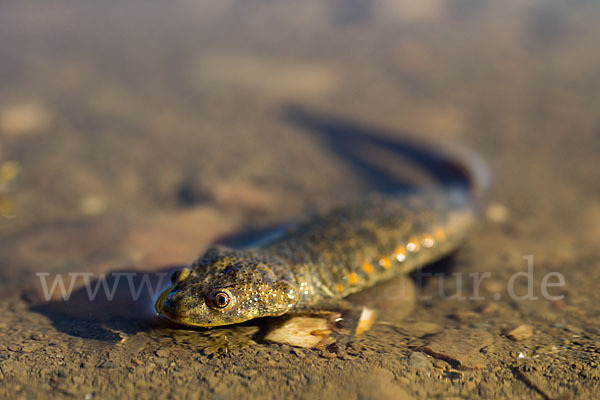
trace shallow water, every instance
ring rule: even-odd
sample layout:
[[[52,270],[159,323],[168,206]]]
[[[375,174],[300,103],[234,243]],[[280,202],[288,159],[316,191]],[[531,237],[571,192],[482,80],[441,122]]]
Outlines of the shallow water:
[[[355,2],[338,0],[327,2],[121,2],[38,1],[0,5],[0,165],[16,166],[17,175],[0,180],[0,209],[15,206],[16,217],[0,217],[0,394],[24,397],[253,397],[408,398],[594,398],[599,394],[600,328],[598,301],[600,210],[597,159],[600,149],[600,55],[597,51],[600,9],[594,1],[488,1]],[[231,347],[210,340],[217,332],[180,329],[155,317],[151,302],[169,273],[204,251],[212,243],[255,239],[273,228],[356,198],[372,190],[375,181],[340,151],[347,144],[342,137],[331,142],[285,117],[290,106],[372,128],[374,133],[396,139],[406,136],[464,144],[484,157],[493,174],[491,205],[481,227],[453,257],[428,271],[445,275],[443,292],[434,277],[423,281],[414,312],[400,325],[378,324],[337,357],[318,351],[261,342],[262,322],[223,330]],[[388,155],[365,147],[364,157],[411,183],[431,183],[431,176],[415,165],[390,159]],[[533,300],[517,300],[506,291],[512,275],[527,270],[528,255],[533,255]],[[112,301],[102,291],[90,302],[84,277],[95,283],[105,273],[114,285],[117,273],[122,274]],[[73,296],[64,302],[58,291],[47,303],[41,281],[49,284],[62,275],[67,288],[74,277]],[[471,359],[453,359],[454,345],[439,332],[452,332],[474,351]],[[471,273],[491,273],[479,290],[484,300],[461,300],[460,293],[473,294]],[[545,275],[560,272],[566,283],[547,289],[563,300],[548,300],[541,290]],[[523,324],[532,326],[531,338],[512,340],[508,332]],[[470,347],[474,330],[491,335],[491,344]],[[127,276],[138,290],[146,273],[151,283],[133,300]],[[521,276],[515,285],[518,296],[528,292],[527,281]]]

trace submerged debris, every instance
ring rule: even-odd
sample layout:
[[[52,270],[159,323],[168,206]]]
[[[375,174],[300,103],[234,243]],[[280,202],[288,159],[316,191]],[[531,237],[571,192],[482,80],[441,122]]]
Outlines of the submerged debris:
[[[271,342],[287,344],[293,346],[305,348],[321,348],[334,341],[329,335],[331,332],[329,319],[324,317],[317,317],[295,316],[286,320],[280,325],[270,330],[267,334],[264,339]]]
[[[271,342],[286,344],[297,347],[308,348],[316,348],[321,349],[335,342],[334,338],[330,336],[333,328],[333,321],[339,319],[340,315],[336,313],[307,316],[293,316],[286,319],[281,323],[269,330],[264,339]],[[353,333],[359,335],[369,330],[375,322],[377,315],[376,311],[367,307],[363,307],[355,329]]]
[[[507,337],[515,341],[520,341],[528,339],[532,337],[533,335],[533,330],[531,326],[526,324],[523,324],[511,330],[506,333]]]

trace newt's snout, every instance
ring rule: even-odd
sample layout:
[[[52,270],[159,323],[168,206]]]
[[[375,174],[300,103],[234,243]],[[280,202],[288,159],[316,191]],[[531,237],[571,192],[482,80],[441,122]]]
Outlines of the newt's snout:
[[[155,306],[156,313],[162,314],[174,321],[179,322],[190,316],[189,305],[188,305],[185,297],[171,287],[163,292],[156,301]]]

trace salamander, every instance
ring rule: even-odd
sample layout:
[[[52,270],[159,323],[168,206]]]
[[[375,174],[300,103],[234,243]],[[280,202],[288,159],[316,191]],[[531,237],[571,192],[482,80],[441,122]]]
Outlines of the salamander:
[[[157,312],[178,323],[191,326],[210,327],[241,323],[256,318],[327,309],[351,294],[365,289],[438,260],[457,248],[476,224],[488,183],[487,172],[484,163],[472,153],[450,147],[422,145],[419,149],[440,161],[438,165],[459,175],[465,185],[440,185],[434,188],[407,192],[380,193],[335,209],[291,228],[284,234],[254,248],[236,249],[220,246],[213,247],[191,264],[174,273],[171,279],[172,285],[161,294],[154,305]]]

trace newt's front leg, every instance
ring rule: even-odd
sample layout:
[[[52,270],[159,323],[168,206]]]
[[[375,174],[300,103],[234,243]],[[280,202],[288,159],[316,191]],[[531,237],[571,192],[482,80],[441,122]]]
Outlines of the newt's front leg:
[[[338,348],[343,348],[356,336],[368,331],[374,323],[379,321],[391,324],[398,324],[412,312],[416,299],[416,291],[414,282],[407,275],[402,275],[339,301],[321,305],[320,310],[310,311],[306,313],[289,316],[275,322],[263,339],[268,341],[287,344],[298,347],[313,348],[323,348],[336,342]]]

